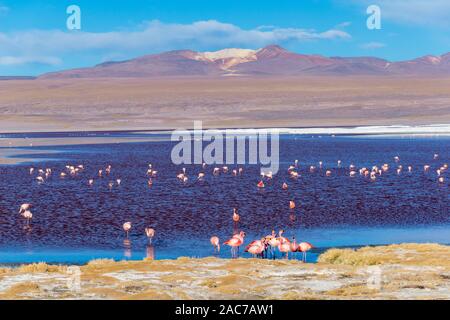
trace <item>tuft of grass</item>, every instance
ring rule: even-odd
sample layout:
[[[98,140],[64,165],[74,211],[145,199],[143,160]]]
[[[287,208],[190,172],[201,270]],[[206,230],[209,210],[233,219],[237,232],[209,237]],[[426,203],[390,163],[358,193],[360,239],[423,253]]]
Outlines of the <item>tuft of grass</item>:
[[[29,295],[32,294],[38,294],[42,291],[39,285],[33,282],[22,282],[24,283],[19,283],[12,286],[8,289],[0,294],[0,299],[23,299],[25,294]]]
[[[435,244],[421,244],[410,243],[406,244],[396,244],[385,246],[378,246],[374,247],[368,246],[356,250],[352,249],[331,249],[319,256],[318,263],[342,265],[365,266],[383,264],[397,264],[441,266],[450,266],[450,259],[446,259],[450,254],[450,246]]]
[[[49,265],[43,262],[39,262],[41,263],[36,263],[24,265],[19,266],[16,271],[19,273],[39,273],[58,272],[63,272],[66,268],[67,267],[54,265]]]
[[[319,256],[318,261],[320,263],[337,264],[357,266],[361,266],[376,265],[384,263],[384,258],[376,254],[372,254],[369,252],[362,252],[358,250],[348,249],[330,249],[324,253]]]
[[[350,285],[344,286],[340,288],[335,289],[325,292],[329,295],[334,296],[341,296],[345,297],[350,296],[357,296],[361,297],[366,296],[372,296],[372,297],[378,293],[378,291],[374,289],[368,288],[367,285],[361,284],[352,284]]]

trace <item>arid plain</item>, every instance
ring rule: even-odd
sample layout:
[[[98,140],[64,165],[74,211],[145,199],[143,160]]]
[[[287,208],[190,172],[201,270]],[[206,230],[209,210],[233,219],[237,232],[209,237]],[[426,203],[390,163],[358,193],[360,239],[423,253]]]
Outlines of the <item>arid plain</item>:
[[[0,132],[68,131],[91,130],[151,130],[181,128],[191,128],[194,120],[203,120],[203,127],[216,128],[236,127],[243,128],[276,127],[340,126],[411,124],[434,124],[450,122],[450,78],[430,78],[382,76],[312,77],[297,78],[282,77],[162,78],[129,78],[5,80],[0,82]]]

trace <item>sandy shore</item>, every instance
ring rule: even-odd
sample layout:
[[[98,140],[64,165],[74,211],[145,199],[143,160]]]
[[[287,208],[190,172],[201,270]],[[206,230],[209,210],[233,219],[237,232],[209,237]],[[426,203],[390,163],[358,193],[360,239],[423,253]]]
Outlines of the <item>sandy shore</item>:
[[[11,268],[0,269],[0,299],[450,299],[450,247],[436,244],[402,244],[386,246],[367,247],[356,250],[346,249],[332,249],[321,255],[317,264],[304,263],[291,260],[229,259],[208,258],[200,259],[180,258],[176,260],[113,261],[109,260],[95,260],[81,267],[67,266],[50,266],[43,263]]]
[[[191,128],[194,120],[202,120],[205,128],[251,128],[274,127],[342,126],[450,123],[450,78],[350,77],[256,78],[219,78],[125,79],[13,80],[0,82],[0,132],[67,131],[100,130],[149,130],[180,128]]]

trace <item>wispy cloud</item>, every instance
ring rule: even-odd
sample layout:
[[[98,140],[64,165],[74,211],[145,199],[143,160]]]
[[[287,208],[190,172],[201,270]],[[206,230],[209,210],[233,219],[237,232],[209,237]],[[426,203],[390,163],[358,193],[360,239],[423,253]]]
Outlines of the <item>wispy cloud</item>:
[[[38,64],[51,65],[56,66],[61,64],[62,62],[60,58],[54,57],[46,56],[48,57],[24,56],[0,56],[0,65],[3,66],[11,66],[27,64]]]
[[[235,47],[256,48],[271,44],[285,44],[294,42],[313,41],[321,41],[351,38],[350,34],[342,30],[334,29],[318,31],[312,29],[284,28],[269,26],[259,27],[252,29],[244,29],[232,24],[219,22],[215,20],[199,21],[188,24],[165,23],[155,20],[144,23],[139,30],[120,31],[99,33],[87,32],[74,32],[55,30],[33,30],[11,33],[0,33],[0,56],[30,56],[30,54],[41,56],[56,56],[67,53],[75,53],[114,52],[118,54],[125,52],[141,51],[152,52],[185,48],[199,50],[219,49],[225,47]]]
[[[362,47],[360,48],[371,50],[377,49],[381,48],[386,47],[386,44],[379,42],[368,42],[370,43],[365,43],[359,46]]]

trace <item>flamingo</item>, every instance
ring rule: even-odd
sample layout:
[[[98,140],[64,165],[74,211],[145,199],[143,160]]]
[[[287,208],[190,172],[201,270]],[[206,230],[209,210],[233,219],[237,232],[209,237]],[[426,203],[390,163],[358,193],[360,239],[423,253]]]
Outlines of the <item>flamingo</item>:
[[[27,203],[25,203],[21,205],[19,210],[19,214],[21,214],[26,211],[29,211],[31,207],[31,204]]]
[[[265,186],[263,181],[261,180],[257,185],[258,188],[264,188]]]
[[[240,221],[240,217],[238,213],[237,214],[237,210],[235,207],[233,210],[233,216],[232,218],[235,223],[239,222]]]
[[[145,233],[148,239],[149,244],[153,243],[152,242],[152,240],[155,234],[155,230],[152,228],[145,228]]]
[[[270,245],[273,258],[275,258],[275,255],[274,248],[279,247],[280,243],[286,238],[281,237],[284,231],[282,230],[280,230],[278,234],[278,237],[275,236],[275,231],[272,231],[272,235],[270,239],[269,237],[268,244]]]
[[[278,248],[281,253],[286,253],[285,258],[288,259],[289,257],[289,253],[291,250],[291,246],[290,242],[284,240],[288,240],[285,238],[281,238],[280,242],[278,246]]]
[[[292,200],[289,202],[289,207],[290,209],[294,209],[296,206],[295,202]]]
[[[265,245],[264,240],[256,240],[252,242],[246,247],[245,252],[248,252],[252,254],[255,259],[256,257],[256,256],[260,255],[264,252],[265,248]]]
[[[151,178],[149,178],[148,183],[149,186],[152,186],[153,184],[153,182]]]
[[[288,188],[288,187],[287,183],[283,183],[282,188],[283,190],[287,190]]]
[[[31,175],[32,175],[34,171],[34,168],[33,167],[29,169],[30,176]]]
[[[444,176],[443,178],[442,176],[438,178],[439,183],[443,183],[444,181]]]
[[[291,246],[290,250],[295,254],[295,252],[297,252],[299,246],[296,241],[295,236],[293,236],[292,239],[292,241],[290,245]]]
[[[241,231],[240,233],[235,235],[231,238],[228,240],[223,243],[231,247],[232,258],[238,257],[237,256],[236,252],[239,250],[240,245],[242,245],[244,241],[245,233],[246,232]]]
[[[123,229],[126,233],[126,238],[128,239],[129,230],[130,230],[132,226],[131,223],[132,222],[125,222],[123,225]]]
[[[213,236],[210,238],[210,242],[214,249],[214,253],[219,253],[220,251],[220,242],[218,237],[217,236]]]
[[[91,186],[93,185],[94,181],[94,179],[89,179],[88,181],[88,185]]]
[[[327,177],[331,176],[332,173],[331,170],[327,170],[326,172],[326,176],[329,176]]]
[[[122,185],[121,184],[121,179],[117,179],[116,181],[118,186]]]
[[[199,173],[198,176],[198,180],[200,180],[204,178],[205,174],[203,173]]]
[[[27,224],[28,226],[33,216],[31,212],[32,211],[27,210],[23,212],[22,216],[26,219],[27,219]]]
[[[307,251],[311,250],[314,246],[308,242],[301,242],[298,247],[298,251],[303,253],[302,261],[305,262],[306,262],[306,257]]]
[[[39,182],[37,183],[44,183],[44,178],[40,176],[39,176],[35,179]]]

